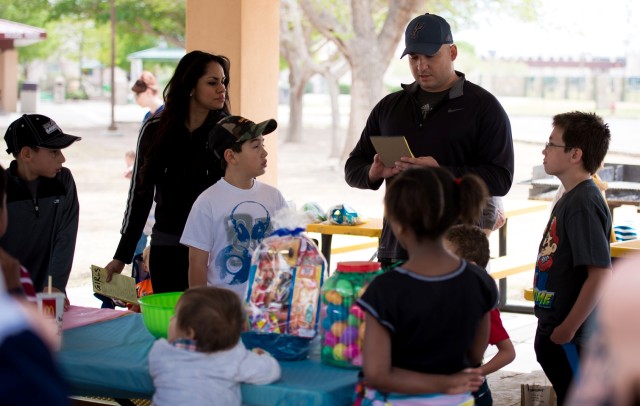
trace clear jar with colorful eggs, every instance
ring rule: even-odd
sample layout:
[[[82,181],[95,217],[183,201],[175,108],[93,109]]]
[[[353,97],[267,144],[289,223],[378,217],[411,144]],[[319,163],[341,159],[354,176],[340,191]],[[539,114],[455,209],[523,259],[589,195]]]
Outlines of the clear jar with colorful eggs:
[[[362,366],[362,357],[361,352],[364,335],[364,312],[356,303],[357,299],[362,295],[371,280],[382,272],[379,262],[359,261],[351,262],[339,262],[333,275],[325,281],[322,289],[321,324],[321,361],[330,365],[347,368],[358,368]]]

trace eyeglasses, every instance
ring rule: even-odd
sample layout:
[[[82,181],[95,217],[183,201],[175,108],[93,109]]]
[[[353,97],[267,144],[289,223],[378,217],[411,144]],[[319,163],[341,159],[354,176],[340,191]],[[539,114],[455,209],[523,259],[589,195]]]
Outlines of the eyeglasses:
[[[545,145],[545,150],[549,148],[550,147],[566,148],[566,145],[558,145],[551,142],[546,142]]]

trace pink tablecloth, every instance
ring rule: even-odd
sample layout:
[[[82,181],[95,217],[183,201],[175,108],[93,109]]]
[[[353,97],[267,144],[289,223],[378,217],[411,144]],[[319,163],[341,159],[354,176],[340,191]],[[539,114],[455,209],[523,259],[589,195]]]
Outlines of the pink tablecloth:
[[[76,306],[71,305],[68,311],[64,311],[63,320],[63,330],[66,330],[113,319],[133,313],[133,312],[126,310],[105,309]]]

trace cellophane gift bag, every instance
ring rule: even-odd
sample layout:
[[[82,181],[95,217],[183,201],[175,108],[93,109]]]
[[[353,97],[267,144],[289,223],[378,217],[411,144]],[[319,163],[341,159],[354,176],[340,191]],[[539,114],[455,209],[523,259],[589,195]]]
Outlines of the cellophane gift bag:
[[[247,320],[247,331],[243,333],[243,341],[247,348],[260,348],[266,350],[279,360],[300,360],[308,357],[312,339],[317,335],[320,305],[320,294],[326,271],[326,261],[315,243],[304,234],[306,224],[300,224],[304,217],[297,212],[285,209],[277,213],[274,219],[277,229],[268,237],[264,239],[253,253],[245,305]]]

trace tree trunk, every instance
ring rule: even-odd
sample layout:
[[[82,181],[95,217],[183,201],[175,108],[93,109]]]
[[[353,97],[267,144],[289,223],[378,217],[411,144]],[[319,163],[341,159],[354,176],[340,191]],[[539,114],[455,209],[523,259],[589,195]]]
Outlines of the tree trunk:
[[[304,85],[301,86],[299,82],[294,84],[290,80],[289,108],[290,106],[289,120],[289,124],[285,142],[300,142],[302,139],[302,120],[303,102],[302,97]]]
[[[289,82],[290,86],[289,103],[290,108],[289,121],[289,125],[286,137],[284,142],[302,142],[303,124],[302,120],[303,108],[303,100],[304,90],[307,83],[312,75],[311,71],[290,67]]]
[[[376,56],[372,53],[364,54],[352,59],[352,68],[351,107],[349,123],[344,146],[341,157],[344,162],[357,142],[364,127],[367,119],[372,109],[382,96],[383,85],[380,79],[384,74],[386,67],[381,64],[375,62]]]
[[[327,80],[328,89],[330,97],[332,122],[331,137],[331,144],[329,156],[331,158],[340,158],[341,154],[340,132],[340,119],[339,96],[339,89],[338,78],[334,76],[324,76]]]

